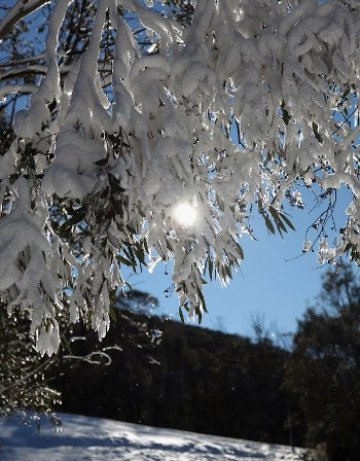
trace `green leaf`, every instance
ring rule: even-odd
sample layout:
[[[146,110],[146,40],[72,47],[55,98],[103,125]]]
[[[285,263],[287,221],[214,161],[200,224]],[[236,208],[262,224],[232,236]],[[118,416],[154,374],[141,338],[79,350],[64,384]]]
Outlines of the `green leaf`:
[[[230,267],[227,265],[224,266],[225,274],[231,279],[232,279],[232,275]]]
[[[283,223],[278,216],[275,221],[275,223],[280,234],[282,235],[282,231],[283,232],[287,233],[287,229]]]
[[[128,266],[133,268],[134,267],[134,263],[131,261],[120,255],[118,255],[117,258],[120,262]]]
[[[98,166],[103,166],[107,164],[108,162],[108,158],[104,158],[102,159],[101,159],[97,161],[94,162],[94,164],[96,164]]]
[[[274,207],[269,207],[269,210],[273,218],[277,229],[281,236],[282,238],[283,236],[283,232],[287,233],[287,230],[285,226],[281,220],[280,220],[278,211],[273,208]]]
[[[59,233],[61,233],[65,231],[70,227],[77,224],[78,223],[84,219],[86,214],[86,210],[84,209],[80,209],[82,210],[77,211],[71,218],[61,225],[59,229]]]
[[[320,144],[323,144],[323,139],[319,131],[319,127],[317,123],[316,122],[312,122],[312,127],[314,134],[316,138]]]
[[[181,306],[179,308],[179,315],[182,323],[185,323],[184,317]]]
[[[244,253],[242,248],[240,244],[234,240],[235,245],[237,249],[241,259],[243,260],[244,258]]]
[[[115,322],[117,321],[116,313],[114,307],[112,306],[110,306],[109,313],[110,318]]]
[[[213,278],[213,262],[211,257],[209,254],[209,275],[211,282]]]
[[[287,226],[293,230],[294,231],[296,230],[294,226],[290,220],[289,220],[285,214],[280,213],[279,215],[283,221],[287,224]]]
[[[263,216],[267,229],[273,234],[275,234],[275,228],[273,224],[269,218],[267,217],[269,216]]]
[[[147,265],[145,261],[145,255],[143,249],[139,247],[135,249],[135,253],[137,258],[140,262],[142,264],[146,267],[147,267]]]
[[[146,253],[149,254],[149,250],[147,240],[145,237],[143,240],[143,245]]]
[[[198,290],[198,294],[202,304],[203,309],[206,313],[209,311],[207,311],[205,299],[203,295],[202,291],[199,287]]]

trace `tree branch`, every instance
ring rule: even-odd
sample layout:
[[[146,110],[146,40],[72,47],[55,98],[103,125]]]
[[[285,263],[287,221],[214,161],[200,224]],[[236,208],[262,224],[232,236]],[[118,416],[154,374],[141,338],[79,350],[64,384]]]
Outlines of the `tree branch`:
[[[18,84],[14,84],[12,85],[8,85],[1,88],[0,89],[0,100],[4,98],[6,96],[10,94],[14,94],[18,93],[25,94],[30,94],[35,93],[35,92],[38,88],[37,86],[33,85],[26,84],[24,85]]]
[[[2,75],[0,72],[0,80],[4,80],[11,79],[17,77],[22,77],[28,75],[35,74],[39,74],[44,75],[47,73],[48,67],[44,65],[34,65],[23,68],[15,69],[13,69],[3,73]],[[69,73],[70,67],[68,66],[64,66],[61,70],[60,68],[60,73],[65,74]]]
[[[10,33],[15,24],[19,22],[22,18],[39,8],[50,2],[49,0],[19,0],[16,4],[5,16],[0,23],[0,42],[5,38],[8,33]]]

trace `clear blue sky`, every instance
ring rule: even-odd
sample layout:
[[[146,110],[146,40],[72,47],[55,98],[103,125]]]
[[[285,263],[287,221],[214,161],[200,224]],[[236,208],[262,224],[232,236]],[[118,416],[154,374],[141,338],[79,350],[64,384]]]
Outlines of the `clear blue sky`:
[[[301,318],[306,306],[312,303],[319,292],[321,284],[321,277],[328,266],[320,266],[315,253],[301,254],[306,230],[318,214],[320,210],[315,210],[311,213],[305,210],[299,211],[291,210],[291,220],[297,232],[289,231],[283,239],[278,235],[269,234],[261,217],[254,217],[253,226],[258,242],[245,237],[240,241],[245,253],[241,272],[237,273],[229,286],[223,288],[216,280],[205,286],[205,297],[209,313],[204,316],[202,325],[210,328],[221,329],[227,332],[248,335],[252,334],[251,320],[255,316],[262,318],[270,334],[294,332],[296,328],[296,319]],[[171,283],[170,276],[164,275],[165,265],[158,264],[153,274],[147,274],[146,270],[142,273],[130,277],[130,283],[138,289],[150,292],[158,298],[161,306],[160,311],[178,320],[178,304],[176,294],[168,297],[163,292]],[[346,219],[344,211],[349,203],[350,193],[343,189],[339,194],[335,215],[337,225],[342,227]],[[314,205],[313,195],[307,191],[303,198],[309,209]]]

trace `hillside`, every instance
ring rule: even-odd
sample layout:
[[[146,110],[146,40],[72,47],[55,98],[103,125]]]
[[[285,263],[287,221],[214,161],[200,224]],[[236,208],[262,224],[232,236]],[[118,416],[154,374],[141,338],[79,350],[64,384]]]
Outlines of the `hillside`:
[[[299,448],[293,452],[290,447],[265,444],[166,429],[162,429],[102,419],[61,414],[62,425],[62,432],[57,432],[47,423],[43,421],[38,432],[35,425],[27,427],[18,419],[10,418],[0,420],[0,461],[75,461],[214,461],[300,461],[302,452]]]
[[[83,356],[100,347],[104,347],[113,360],[109,366],[95,365],[79,360],[69,360],[62,363],[53,386],[63,394],[63,404],[57,410],[70,413],[87,415],[149,425],[266,442],[302,445],[302,427],[296,419],[296,404],[283,386],[285,364],[289,353],[265,340],[256,344],[245,338],[183,324],[159,317],[125,311],[117,311],[117,318],[104,341],[99,345],[96,336],[71,344],[74,355]],[[107,349],[116,346],[114,350]]]

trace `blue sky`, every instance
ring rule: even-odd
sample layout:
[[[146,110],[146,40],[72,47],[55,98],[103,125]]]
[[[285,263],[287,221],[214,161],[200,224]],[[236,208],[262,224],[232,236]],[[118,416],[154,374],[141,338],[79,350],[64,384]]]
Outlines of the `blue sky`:
[[[306,230],[320,213],[318,208],[311,213],[306,210],[290,210],[291,220],[297,232],[290,231],[282,239],[280,235],[269,234],[261,217],[254,215],[253,226],[257,242],[245,236],[240,242],[246,255],[241,270],[234,276],[234,280],[225,288],[215,281],[206,284],[204,292],[209,313],[204,316],[202,326],[210,328],[221,329],[227,332],[251,336],[253,332],[251,326],[253,317],[262,319],[269,334],[276,335],[296,331],[296,319],[300,319],[307,305],[312,304],[321,287],[321,278],[328,266],[320,266],[315,253],[301,254]],[[160,311],[178,320],[178,306],[176,294],[169,297],[163,292],[171,283],[170,276],[164,274],[166,266],[159,264],[152,274],[147,274],[146,270],[142,273],[131,276],[129,281],[136,289],[147,291],[156,296],[160,302]],[[335,217],[337,226],[342,227],[346,220],[345,210],[350,200],[350,192],[343,188],[338,195]],[[313,195],[307,191],[303,195],[308,210],[314,205]]]

